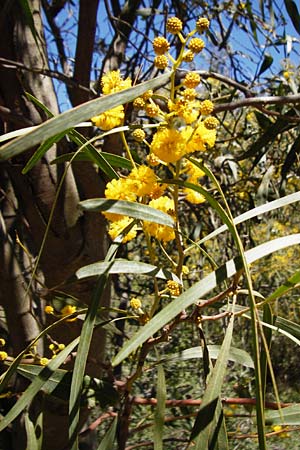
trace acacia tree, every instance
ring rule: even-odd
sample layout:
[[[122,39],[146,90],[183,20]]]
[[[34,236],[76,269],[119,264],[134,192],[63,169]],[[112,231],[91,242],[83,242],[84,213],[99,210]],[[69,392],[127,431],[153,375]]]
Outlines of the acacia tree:
[[[209,161],[212,167],[222,167],[221,186],[228,188],[228,197],[233,199],[242,192],[237,186],[241,182],[228,176],[227,163],[234,176],[234,164],[228,156],[233,142],[241,143],[238,157],[241,162],[254,155],[254,167],[269,151],[268,144],[276,139],[286,139],[290,149],[287,157],[277,156],[277,164],[283,164],[281,172],[281,189],[290,170],[295,170],[299,145],[295,130],[297,119],[294,109],[285,106],[299,103],[295,80],[287,59],[284,73],[272,73],[273,58],[267,53],[271,48],[269,37],[280,22],[283,28],[277,30],[279,38],[284,39],[284,20],[275,1],[257,11],[249,3],[227,2],[220,6],[218,2],[193,2],[194,9],[186,10],[180,2],[172,2],[164,9],[159,0],[148,9],[140,0],[122,4],[118,2],[106,2],[105,11],[111,27],[108,39],[96,28],[98,1],[79,2],[77,40],[68,51],[63,39],[63,27],[57,26],[57,17],[66,8],[71,8],[68,2],[30,1],[30,12],[25,2],[7,2],[2,7],[0,77],[2,132],[7,133],[48,120],[51,114],[58,115],[59,109],[53,85],[53,78],[65,84],[68,97],[74,107],[97,97],[100,91],[100,79],[107,71],[120,69],[138,83],[156,76],[163,68],[160,63],[153,67],[151,38],[164,33],[165,18],[171,15],[180,17],[187,27],[201,15],[209,17],[213,25],[208,33],[206,70],[201,69],[201,75],[206,82],[205,89],[215,101],[215,113],[221,122],[222,130],[219,135],[227,147],[223,154],[213,153]],[[80,267],[105,259],[107,250],[104,220],[100,214],[82,214],[77,207],[79,201],[103,196],[103,186],[111,174],[111,167],[100,161],[93,148],[88,147],[88,157],[94,164],[76,161],[70,167],[68,163],[50,164],[58,155],[62,158],[84,144],[96,130],[82,128],[80,134],[73,132],[66,138],[62,128],[51,135],[37,158],[36,147],[27,152],[21,150],[8,150],[1,164],[1,187],[2,191],[1,214],[1,301],[5,314],[4,336],[9,337],[10,355],[17,357],[53,317],[44,315],[44,303],[70,307],[64,311],[73,312],[72,305],[90,306],[89,320],[96,304],[97,309],[108,306],[108,291],[103,295],[103,280],[101,276],[93,295],[94,281],[75,280],[74,274]],[[38,398],[30,411],[32,421],[36,420],[40,409],[44,409],[43,448],[70,448],[78,423],[72,424],[72,412],[60,403]],[[132,403],[130,390],[151,348],[165,339],[185,317],[171,317],[175,320],[153,342],[151,335],[133,344],[134,349],[142,345],[138,359],[138,367],[127,381],[117,381],[121,394],[118,441],[119,448],[125,448],[129,430],[128,420]],[[39,339],[36,348],[32,348],[27,363],[41,361],[51,345],[72,343],[81,330],[82,321],[78,320],[50,330],[44,350]],[[111,367],[104,364],[105,334],[99,326],[91,343],[86,372],[91,377],[100,378],[105,366],[112,384],[113,376]],[[246,71],[240,48],[232,48],[232,37],[239,27],[259,49],[256,55],[248,54],[250,65]],[[100,149],[122,155],[124,143],[116,133],[101,140]],[[247,126],[253,128],[241,107],[255,105],[260,111],[256,113],[258,139],[250,135],[247,143]],[[26,437],[21,432],[23,423],[13,422],[19,433],[12,433],[11,448],[26,448]],[[51,59],[52,46],[45,41],[44,28],[57,46],[57,59]],[[202,220],[201,210],[192,207],[194,215],[204,223],[201,233],[209,232],[211,224]],[[170,43],[175,49],[175,56],[180,57],[182,43],[173,34]],[[172,80],[173,86],[180,84],[186,73],[178,71]],[[25,389],[24,378],[17,379],[15,389],[18,393]],[[274,12],[279,15],[270,30],[265,25]],[[79,392],[73,380],[74,417],[79,411],[74,393]],[[289,12],[298,13],[294,2],[286,2]],[[278,44],[287,46],[296,41],[286,38]],[[71,439],[68,444],[68,419],[71,415]],[[81,335],[83,342],[91,328],[86,326]],[[30,435],[29,421],[25,414],[27,440]],[[269,187],[270,175],[267,171],[263,187]],[[218,224],[214,209],[210,213],[212,223]],[[246,174],[250,167],[240,162],[240,169]],[[247,204],[251,204],[253,193],[249,186]],[[183,253],[176,274],[181,277]],[[267,70],[268,75],[262,88],[258,86]],[[131,123],[131,107],[126,109],[127,119]],[[164,381],[163,370],[159,369],[160,384]],[[102,292],[100,303],[95,303],[95,296]],[[226,297],[227,290],[221,292],[218,301]],[[138,95],[128,94],[126,102]],[[257,25],[258,17],[262,26],[262,34]],[[193,437],[200,432],[195,424]],[[268,197],[270,190],[266,188],[262,194]],[[267,104],[276,105],[273,109],[265,109]],[[88,411],[82,407],[82,420]],[[149,318],[141,315],[139,323]],[[32,162],[27,165],[30,155],[34,155]],[[42,22],[41,7],[46,15]],[[53,427],[58,431],[53,440]],[[196,312],[188,318],[197,319]],[[223,64],[225,54],[229,64]],[[297,20],[292,19],[298,32]],[[80,368],[74,370],[79,378]],[[261,173],[254,176],[261,181]],[[160,430],[158,417],[156,432]],[[264,439],[260,430],[261,446]],[[95,52],[95,42],[100,52]],[[196,281],[191,275],[190,283]],[[44,141],[40,138],[33,143]]]

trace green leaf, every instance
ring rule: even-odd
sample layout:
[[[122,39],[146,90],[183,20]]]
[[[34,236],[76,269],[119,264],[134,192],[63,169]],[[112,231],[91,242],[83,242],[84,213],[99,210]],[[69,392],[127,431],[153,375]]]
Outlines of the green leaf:
[[[115,357],[112,363],[114,367],[119,364],[133,352],[137,350],[141,345],[173,319],[185,309],[207,294],[226,279],[230,277],[243,268],[241,257],[238,257],[229,261],[218,269],[209,274],[202,280],[196,283],[190,288],[170,303],[156,315],[135,334],[123,347]],[[257,260],[284,248],[292,245],[296,245],[300,243],[300,233],[272,240],[258,246],[245,252],[246,264],[250,264]]]
[[[145,92],[150,89],[154,89],[162,85],[168,81],[173,72],[169,72],[153,79],[122,91],[108,95],[92,100],[52,118],[37,127],[32,131],[27,134],[16,139],[6,144],[0,148],[0,161],[4,161],[13,157],[39,144],[49,138],[75,126],[79,123],[101,113],[117,106],[131,101]]]
[[[0,426],[0,432],[4,429],[26,408],[32,401],[35,395],[41,390],[43,386],[60,365],[64,362],[69,353],[76,347],[79,341],[79,336],[64,348],[66,349],[63,350],[42,369],[39,374],[32,382],[29,386],[21,396],[17,402],[9,411],[5,417],[1,419]]]
[[[105,435],[100,444],[97,448],[97,450],[112,450],[116,435],[118,419],[119,418],[115,417],[111,425]]]
[[[263,61],[261,65],[257,76],[259,76],[267,70],[269,69],[273,62],[273,57],[270,55],[266,54]]]
[[[285,5],[288,13],[295,29],[298,33],[299,35],[300,33],[300,17],[297,5],[293,0],[284,0]]]
[[[299,201],[300,201],[300,191],[294,193],[278,199],[255,208],[248,211],[234,218],[234,224],[239,224],[245,222],[245,221],[258,216],[293,203]],[[223,225],[214,231],[203,238],[197,243],[201,244],[215,237],[228,229],[227,225]]]
[[[29,160],[26,165],[22,170],[22,174],[25,174],[34,167],[34,166],[45,154],[53,145],[54,144],[60,141],[68,132],[68,130],[67,130],[48,139],[40,145],[40,146],[32,156]]]
[[[113,263],[103,261],[94,263],[83,267],[79,269],[76,273],[77,279],[83,279],[89,277],[101,275],[109,269],[109,274],[123,273],[127,273],[142,274],[152,276],[163,279],[173,280],[181,284],[180,279],[174,274],[168,270],[149,264],[137,261],[131,261],[124,259],[119,258],[114,260]]]
[[[35,429],[34,425],[29,416],[29,413],[26,411],[24,415],[25,429],[26,433],[27,443],[26,449],[29,450],[39,450],[39,447],[37,438],[35,433]]]
[[[79,203],[79,207],[87,211],[97,212],[104,211],[112,213],[124,215],[138,219],[156,223],[168,226],[173,228],[174,222],[171,216],[161,211],[146,205],[128,201],[120,200],[114,200],[103,198],[96,198],[83,201]]]
[[[79,161],[85,161],[87,162],[92,160],[88,151],[84,150],[78,153],[74,158],[75,153],[69,153],[61,155],[51,161],[51,164],[58,164],[66,162],[72,160],[72,162]],[[130,161],[124,157],[105,152],[101,152],[101,154],[109,164],[113,167],[131,170],[132,169],[132,165]]]
[[[163,450],[163,432],[165,416],[166,390],[166,383],[164,370],[162,365],[160,363],[157,368],[157,403],[154,418],[153,440],[154,444],[154,450]]]
[[[299,426],[300,424],[300,405],[298,404],[294,404],[296,405],[289,406],[285,408],[281,409],[281,411],[268,411],[266,414],[266,425],[281,424],[295,426]],[[282,419],[283,416],[283,421]]]
[[[182,351],[179,353],[175,353],[169,356],[167,356],[159,360],[160,363],[164,363],[172,361],[181,361],[185,360],[203,358],[203,351],[201,346],[196,346]],[[235,347],[231,347],[228,356],[228,360],[242,365],[250,368],[254,368],[254,364],[252,359],[250,355],[244,350]],[[209,353],[209,357],[212,359],[218,359],[219,354],[220,350],[220,345],[207,345]]]
[[[190,441],[195,440],[195,450],[212,449],[216,447],[211,442],[218,442],[218,435],[222,426],[223,418],[223,412],[220,406],[220,396],[228,360],[232,337],[234,320],[234,315],[230,319],[217,361],[209,376],[208,382],[196,420],[190,436]],[[226,442],[225,446],[222,448],[226,448]]]
[[[83,324],[78,348],[75,361],[72,379],[69,406],[69,438],[70,448],[73,450],[78,450],[78,445],[77,438],[79,430],[78,430],[80,411],[80,400],[85,369],[90,346],[93,332],[100,303],[106,286],[108,275],[108,268],[107,271],[101,275],[99,277],[95,286],[90,304]],[[112,262],[115,257],[117,248],[116,244],[112,244],[109,249],[106,256],[106,262]],[[103,322],[103,324],[109,323],[110,320]]]

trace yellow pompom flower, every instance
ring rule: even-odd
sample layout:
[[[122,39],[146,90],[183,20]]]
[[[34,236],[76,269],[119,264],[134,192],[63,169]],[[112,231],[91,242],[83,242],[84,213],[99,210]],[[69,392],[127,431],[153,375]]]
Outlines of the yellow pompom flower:
[[[7,352],[3,351],[0,351],[0,361],[2,361],[6,360],[8,356]]]
[[[112,240],[114,240],[121,234],[122,234],[126,227],[131,223],[133,219],[129,217],[125,216],[123,216],[120,220],[112,222],[109,228],[108,233]],[[121,243],[125,243],[130,241],[136,237],[137,231],[137,227],[135,224],[123,238]]]
[[[175,235],[174,231],[171,227],[163,225],[145,221],[144,226],[145,231],[149,233],[152,236],[161,241],[166,242],[174,239]],[[173,217],[175,213],[174,210],[174,201],[170,199],[170,198],[166,196],[161,197],[150,201],[149,204],[150,207],[160,210],[172,216]]]
[[[205,46],[205,44],[203,40],[199,38],[192,38],[189,43],[188,46],[189,50],[196,54],[200,53],[204,48]]]
[[[185,140],[180,132],[174,129],[170,128],[164,128],[157,131],[154,136],[151,145],[151,151],[161,160],[168,163],[172,163],[178,161],[186,152],[186,144]]]
[[[192,180],[196,181],[204,176],[205,176],[205,172],[198,167],[190,161],[189,160],[185,160],[184,164],[184,168],[183,171],[186,172],[189,178],[189,181],[193,182]]]
[[[197,31],[201,34],[208,30],[210,23],[210,21],[206,18],[202,18],[202,17],[198,19],[196,23],[196,27]]]
[[[212,130],[218,127],[219,123],[218,119],[215,117],[207,117],[203,122],[205,126],[208,130]]]
[[[0,347],[4,347],[6,344],[6,343],[5,339],[1,338],[0,339]]]
[[[144,130],[140,128],[136,128],[132,133],[132,137],[138,142],[143,142],[146,136],[146,134]]]
[[[182,58],[184,62],[188,62],[188,63],[193,61],[194,57],[195,56],[193,52],[189,50],[188,50],[184,52]]]
[[[184,80],[183,81],[183,85],[187,88],[193,88],[197,87],[200,83],[201,79],[199,74],[194,72],[188,72],[185,76]]]
[[[132,181],[133,191],[139,196],[149,195],[152,191],[156,182],[157,178],[153,170],[147,166],[141,165],[140,167],[134,168],[128,176],[128,179]]]
[[[48,314],[53,314],[54,312],[54,308],[50,305],[46,305],[44,309],[45,313]]]
[[[158,105],[157,105],[153,103],[149,103],[151,104],[146,105],[145,109],[146,113],[149,117],[155,117],[160,115],[161,111]]]
[[[97,116],[92,117],[91,120],[94,125],[105,131],[107,131],[122,125],[125,117],[123,104],[118,106],[101,114]]]
[[[130,179],[124,178],[120,178],[118,179],[114,179],[107,183],[105,191],[105,197],[108,199],[115,200],[136,201],[136,193],[132,189],[132,183]],[[101,213],[109,220],[114,221],[121,220],[124,216],[120,214],[111,213],[104,211]]]
[[[216,129],[208,130],[205,126],[203,122],[200,122],[195,130],[191,127],[186,127],[182,132],[186,139],[186,152],[191,153],[197,151],[205,151],[207,147],[210,148],[214,146],[216,138]]]
[[[177,34],[182,30],[183,26],[182,22],[179,18],[175,17],[171,17],[167,19],[166,27],[167,31],[172,34]]]
[[[170,48],[170,44],[166,38],[162,37],[156,37],[153,41],[153,46],[154,52],[158,55],[163,55],[167,52],[168,52]]]
[[[190,101],[194,101],[196,97],[197,93],[195,89],[193,88],[186,88],[183,92],[183,96],[185,100]]]
[[[205,100],[200,103],[200,110],[201,114],[206,115],[208,115],[212,113],[214,109],[214,103],[209,100]]]
[[[76,306],[70,305],[65,305],[61,310],[60,312],[63,318],[64,317],[74,313],[77,309]],[[74,318],[67,319],[68,322],[71,322],[76,321],[77,318],[76,317]]]
[[[162,70],[168,67],[168,60],[167,56],[163,55],[159,55],[154,58],[154,66],[158,68],[158,69],[162,69]]]
[[[175,102],[169,101],[168,104],[169,111],[174,113],[179,117],[183,119],[184,119],[185,123],[189,125],[190,124],[194,122],[198,118],[199,114],[198,101],[187,101],[183,98],[179,99]]]
[[[111,71],[102,76],[101,83],[102,91],[105,95],[120,91],[131,87],[132,83],[130,78],[123,80],[120,74],[120,70],[115,70],[117,71]]]
[[[146,105],[145,100],[141,97],[136,97],[138,98],[134,99],[133,103],[133,107],[138,110],[142,110],[144,109]]]
[[[49,363],[49,359],[45,357],[41,357],[43,358],[40,358],[39,363],[41,366],[45,366]]]
[[[135,310],[137,310],[141,308],[142,304],[142,302],[137,298],[132,298],[130,301],[130,307]]]
[[[176,282],[172,280],[168,280],[167,283],[167,287],[169,291],[172,296],[179,296],[181,292],[181,286]]]
[[[186,195],[185,199],[191,203],[194,204],[200,204],[206,201],[205,197],[201,194],[193,189],[186,188],[185,187],[184,192]]]

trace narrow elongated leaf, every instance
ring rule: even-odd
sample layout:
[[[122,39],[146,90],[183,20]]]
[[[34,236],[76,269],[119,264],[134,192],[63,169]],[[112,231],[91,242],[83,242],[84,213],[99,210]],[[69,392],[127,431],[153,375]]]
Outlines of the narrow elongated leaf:
[[[173,228],[174,222],[173,218],[169,215],[159,210],[153,208],[149,206],[133,202],[121,200],[112,200],[104,198],[96,198],[83,201],[79,203],[79,207],[87,211],[98,212],[103,211],[118,214],[124,215],[138,219],[156,223],[168,226]]]
[[[81,279],[89,277],[101,275],[109,269],[109,273],[126,273],[143,274],[163,279],[168,279],[173,280],[181,284],[180,279],[174,274],[167,269],[163,269],[153,265],[137,261],[131,261],[124,259],[116,259],[111,263],[103,261],[91,264],[83,267],[76,272],[77,279]]]
[[[119,418],[115,417],[110,427],[106,433],[104,437],[97,448],[97,450],[112,450],[116,435],[118,419]]]
[[[117,106],[131,101],[145,92],[150,89],[154,89],[162,85],[168,81],[173,72],[169,72],[153,79],[122,91],[101,97],[90,101],[74,108],[50,119],[33,130],[29,133],[8,143],[0,148],[0,161],[7,160],[39,144],[49,138],[68,129],[72,128],[82,121],[88,120],[92,117]]]
[[[270,55],[268,55],[266,54],[263,61],[261,65],[257,76],[259,76],[267,70],[269,69],[273,62],[273,57]]]
[[[40,146],[32,156],[25,166],[22,171],[23,174],[25,174],[34,167],[34,166],[45,154],[53,145],[54,144],[58,142],[67,134],[68,130],[66,130],[50,138],[43,142]]]
[[[203,353],[201,345],[187,349],[183,350],[182,352],[173,354],[165,357],[159,360],[159,362],[164,363],[175,361],[181,361],[185,360],[203,358]],[[252,359],[250,355],[244,350],[235,347],[231,347],[228,356],[228,360],[242,365],[250,368],[254,368],[254,364]],[[218,358],[221,346],[219,345],[207,345],[209,353],[209,357],[212,359],[216,359]]]
[[[127,169],[131,170],[132,166],[131,162],[127,159],[121,156],[116,155],[105,152],[101,152],[101,154],[109,164],[113,167]],[[75,153],[69,153],[61,155],[51,161],[51,164],[58,164],[66,162],[71,160],[75,162],[76,161],[92,161],[88,151],[84,150],[84,151],[80,152],[74,157]]]
[[[157,403],[155,412],[154,417],[154,427],[153,434],[154,450],[163,450],[163,432],[165,415],[166,391],[166,383],[164,370],[162,365],[160,363],[157,368],[157,384],[156,388],[157,392]]]
[[[64,362],[69,353],[76,347],[79,341],[79,336],[69,344],[53,359],[43,369],[21,396],[17,402],[10,410],[5,417],[1,420],[0,425],[0,432],[4,429],[26,408],[31,402],[34,397],[60,365]]]
[[[294,193],[278,199],[255,208],[248,211],[234,218],[234,224],[239,224],[244,222],[250,219],[261,215],[274,210],[296,202],[300,201],[300,191]],[[205,242],[215,237],[228,229],[227,225],[223,225],[214,231],[200,240],[198,243],[200,244]]]
[[[298,10],[297,5],[293,0],[284,0],[285,5],[288,13],[296,31],[300,34],[300,15]]]
[[[212,445],[212,442],[218,442],[219,429],[221,428],[223,420],[223,415],[222,408],[220,408],[220,397],[223,381],[226,371],[229,352],[231,344],[234,320],[234,316],[232,316],[229,322],[219,355],[215,365],[210,374],[208,382],[196,420],[190,436],[190,441],[195,440],[195,450],[201,450],[216,447]],[[213,421],[216,422],[213,428]]]
[[[35,433],[35,429],[34,425],[29,416],[29,414],[27,411],[24,415],[25,428],[27,441],[27,450],[39,450],[37,438]]]
[[[279,411],[268,411],[266,414],[266,425],[280,424],[296,426],[296,425],[300,426],[300,404],[296,404],[282,409],[279,413]],[[282,422],[282,415],[284,419]]]
[[[240,256],[229,261],[221,267],[208,275],[202,280],[196,283],[190,288],[174,300],[163,309],[146,324],[127,342],[113,360],[112,364],[115,366],[119,364],[133,352],[137,350],[141,345],[173,319],[185,309],[194,303],[200,298],[202,298],[213,289],[226,279],[234,275],[237,271],[242,269],[243,265]],[[250,264],[257,260],[284,248],[300,243],[300,234],[295,234],[267,242],[245,252],[245,257],[248,264]]]

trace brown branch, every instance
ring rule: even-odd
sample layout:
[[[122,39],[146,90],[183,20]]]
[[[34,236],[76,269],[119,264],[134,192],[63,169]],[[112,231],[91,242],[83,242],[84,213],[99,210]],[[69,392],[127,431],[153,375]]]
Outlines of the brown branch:
[[[216,113],[224,111],[231,111],[239,108],[252,106],[257,107],[261,107],[265,105],[277,104],[281,105],[290,104],[300,104],[300,94],[293,94],[295,95],[281,96],[275,96],[255,97],[247,98],[228,103],[218,104],[215,105],[214,112]]]
[[[172,399],[170,400],[166,400],[165,407],[173,407],[192,406],[194,407],[202,405],[202,400],[186,399],[178,400]],[[229,405],[251,405],[256,406],[256,399],[252,398],[231,398],[227,397],[222,399],[222,403]],[[133,397],[132,404],[141,405],[148,405],[155,406],[157,403],[157,399],[153,398]],[[265,402],[265,407],[268,409],[279,410],[278,403],[274,402]],[[280,407],[283,408],[294,405],[291,403],[280,403]]]
[[[0,66],[4,68],[11,69],[28,71],[34,73],[41,74],[58,80],[63,82],[67,85],[74,88],[84,91],[88,94],[96,94],[92,90],[78,83],[75,79],[71,78],[64,74],[50,69],[34,67],[29,67],[24,64],[20,62],[0,57]]]

